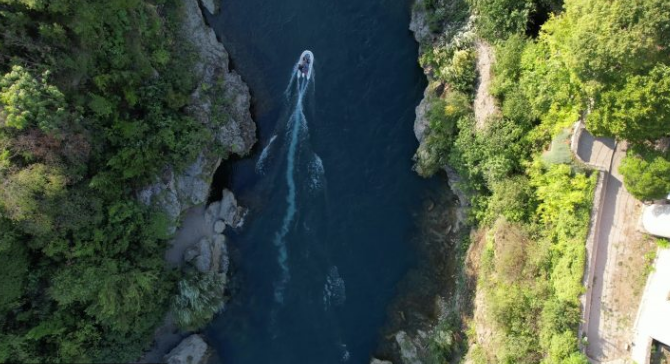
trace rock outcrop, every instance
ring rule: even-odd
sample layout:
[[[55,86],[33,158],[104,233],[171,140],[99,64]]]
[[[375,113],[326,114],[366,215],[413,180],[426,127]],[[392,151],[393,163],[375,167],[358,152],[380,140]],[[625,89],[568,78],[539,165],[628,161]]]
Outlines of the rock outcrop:
[[[428,153],[426,145],[424,144],[426,137],[430,131],[430,124],[427,116],[431,106],[431,98],[439,97],[446,87],[433,79],[433,70],[427,67],[424,72],[428,78],[429,83],[424,92],[424,96],[422,100],[415,110],[416,116],[414,127],[414,133],[420,144],[417,154]],[[412,12],[412,18],[409,28],[414,34],[415,39],[421,44],[420,53],[424,51],[424,46],[437,41],[441,38],[431,33],[427,20],[427,13],[423,6],[423,0],[417,0]],[[449,185],[458,198],[461,206],[466,207],[471,204],[465,192],[459,188],[461,178],[452,167],[446,165],[442,167],[448,178]],[[454,36],[453,42],[460,43],[470,42],[474,34],[472,31],[473,25],[471,18]],[[421,154],[415,157],[422,158]]]
[[[481,130],[485,127],[488,119],[499,113],[494,97],[490,92],[490,88],[493,77],[492,70],[492,65],[495,63],[494,50],[490,44],[483,40],[479,40],[476,44],[477,58],[477,65],[478,81],[476,95],[474,102],[474,111],[477,129]]]
[[[155,182],[139,191],[136,198],[144,204],[154,206],[166,213],[170,220],[168,225],[170,234],[177,233],[165,257],[169,266],[182,267],[187,263],[203,274],[214,273],[227,274],[229,267],[229,261],[226,237],[222,234],[228,226],[235,228],[241,225],[245,210],[239,207],[231,191],[224,191],[222,200],[205,209],[204,205],[208,197],[213,176],[223,157],[232,154],[243,156],[249,152],[256,141],[256,127],[251,117],[249,89],[236,72],[229,69],[229,57],[223,45],[218,41],[214,32],[205,22],[201,7],[212,13],[217,13],[219,0],[185,0],[181,0],[183,4],[181,32],[183,41],[188,42],[197,55],[192,72],[198,83],[190,97],[187,113],[209,130],[209,138],[202,141],[203,149],[185,168],[178,170],[172,165],[165,166],[163,172]],[[173,364],[195,364],[206,363],[211,351],[200,335],[191,335],[174,348],[163,360]],[[179,335],[169,313],[164,325],[156,331],[154,346],[142,359],[152,361],[166,351],[165,345]],[[170,334],[170,340],[166,340],[164,332]]]
[[[224,189],[222,195],[222,199],[209,205],[205,214],[205,220],[208,225],[212,225],[215,230],[218,222],[223,223],[223,227],[225,230],[225,226],[229,226],[233,228],[237,228],[241,226],[247,211],[238,205],[235,196],[231,191]]]
[[[403,364],[423,364],[423,361],[419,357],[419,350],[416,345],[406,332],[400,330],[395,336],[396,341],[400,348],[400,352]]]
[[[148,205],[156,205],[165,212],[171,220],[169,233],[174,233],[181,214],[190,207],[204,203],[207,198],[213,174],[221,162],[223,156],[229,154],[246,155],[256,141],[256,127],[250,115],[250,96],[248,88],[237,72],[229,70],[229,57],[224,47],[217,39],[212,29],[206,25],[197,0],[182,0],[184,5],[184,14],[182,28],[182,34],[191,44],[198,54],[198,58],[193,67],[193,73],[199,81],[187,109],[189,114],[208,128],[212,138],[202,143],[207,146],[184,170],[177,173],[174,166],[166,166],[160,178],[154,183],[141,190],[138,194],[138,199]]]
[[[378,358],[373,358],[370,362],[370,364],[393,364],[392,362],[384,360],[376,359]]]
[[[208,346],[200,335],[194,334],[181,341],[182,342],[164,357],[164,361],[168,364],[205,364],[211,354],[211,352]]]
[[[411,19],[410,23],[409,28],[413,33],[416,41],[421,44],[432,39],[432,35],[428,23],[427,18],[428,14],[423,5],[423,0],[417,0],[411,15]]]
[[[212,14],[217,14],[219,10],[220,6],[219,7],[220,1],[221,0],[202,0],[200,1],[203,7]]]

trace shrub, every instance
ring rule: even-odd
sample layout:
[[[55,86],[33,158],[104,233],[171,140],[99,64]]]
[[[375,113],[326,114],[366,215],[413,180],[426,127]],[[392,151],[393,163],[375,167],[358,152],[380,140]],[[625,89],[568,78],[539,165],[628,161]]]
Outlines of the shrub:
[[[173,298],[172,309],[175,315],[177,325],[184,330],[192,331],[201,328],[209,322],[217,312],[223,308],[225,301],[223,289],[226,283],[226,278],[225,274],[215,273],[202,274],[200,273],[192,272],[188,275],[178,282],[178,294]]]
[[[664,198],[670,193],[670,161],[665,154],[659,152],[647,147],[639,146],[630,149],[620,165],[619,171],[623,176],[626,189],[639,200],[647,201]]]

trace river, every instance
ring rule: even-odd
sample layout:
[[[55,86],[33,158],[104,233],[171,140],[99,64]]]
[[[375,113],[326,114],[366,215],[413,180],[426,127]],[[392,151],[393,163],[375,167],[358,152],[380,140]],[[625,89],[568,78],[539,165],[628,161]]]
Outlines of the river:
[[[206,18],[230,53],[233,66],[250,86],[253,97],[252,113],[259,129],[259,143],[253,155],[217,172],[218,183],[226,184],[250,210],[245,226],[230,237],[237,288],[226,308],[204,332],[216,351],[215,363],[238,364],[367,363],[379,344],[379,335],[388,319],[387,309],[399,293],[399,282],[420,263],[412,240],[419,234],[416,219],[425,205],[424,199],[429,192],[446,187],[437,179],[421,179],[412,170],[412,156],[418,145],[413,134],[414,109],[420,100],[426,82],[417,63],[417,45],[408,29],[411,2],[395,0],[224,0],[219,14]],[[315,54],[314,75],[309,81],[295,79],[293,71],[296,62],[304,49],[310,49]]]

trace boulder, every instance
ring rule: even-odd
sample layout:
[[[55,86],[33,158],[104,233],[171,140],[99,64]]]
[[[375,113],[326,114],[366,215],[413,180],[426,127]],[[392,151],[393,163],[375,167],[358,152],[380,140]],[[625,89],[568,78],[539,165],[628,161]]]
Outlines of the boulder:
[[[378,359],[377,358],[373,358],[370,363],[371,364],[393,364],[392,362]]]
[[[400,352],[403,364],[423,364],[419,357],[419,352],[416,346],[407,333],[403,331],[399,331],[395,336],[397,344],[400,348]]]
[[[164,361],[168,364],[205,364],[210,356],[211,352],[208,346],[200,335],[194,334],[181,341],[179,345],[172,350],[164,357]]]
[[[218,0],[200,0],[201,5],[208,11],[212,14],[217,14],[219,10],[219,5],[220,1]]]
[[[220,273],[227,274],[230,265],[228,252],[225,235],[221,234],[215,234],[213,240],[213,249],[214,263],[212,269]]]
[[[184,254],[184,260],[192,264],[198,271],[202,273],[206,273],[210,272],[212,268],[213,252],[213,243],[208,237],[202,237],[197,244],[187,249]]]
[[[220,234],[225,230],[226,225],[224,221],[222,220],[217,220],[214,224],[214,229],[215,233]]]
[[[214,228],[218,220],[223,221],[224,224],[233,228],[238,228],[242,223],[246,210],[238,205],[235,196],[231,191],[224,189],[223,191],[221,200],[213,203],[208,207],[205,215],[206,223]]]

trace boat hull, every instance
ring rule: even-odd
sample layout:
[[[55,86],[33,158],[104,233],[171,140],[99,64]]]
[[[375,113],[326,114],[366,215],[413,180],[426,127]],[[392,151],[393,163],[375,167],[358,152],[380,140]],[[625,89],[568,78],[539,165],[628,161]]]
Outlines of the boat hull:
[[[298,78],[305,78],[308,80],[310,79],[312,74],[314,61],[314,57],[313,53],[309,50],[302,51],[302,53],[296,66],[296,72]],[[305,72],[301,70],[300,66],[304,66],[305,62],[304,61],[305,57],[308,57],[309,61],[307,64],[307,71]]]

